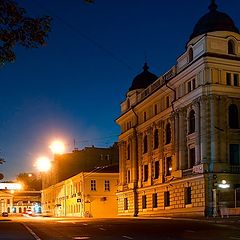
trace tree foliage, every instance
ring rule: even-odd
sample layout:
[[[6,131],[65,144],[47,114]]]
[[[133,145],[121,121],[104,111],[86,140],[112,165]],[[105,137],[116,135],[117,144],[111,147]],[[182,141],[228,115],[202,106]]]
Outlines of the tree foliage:
[[[26,10],[23,8],[18,6],[14,0],[0,0],[0,64],[4,64],[8,62],[11,62],[15,61],[16,57],[14,50],[15,45],[20,45],[27,48],[38,48],[46,44],[46,39],[51,28],[51,17],[45,16],[33,18],[26,16]]]
[[[39,178],[35,175],[37,174],[30,173],[32,174],[26,173],[19,173],[17,177],[17,181],[23,183],[24,187],[24,190],[41,190],[41,178]]]

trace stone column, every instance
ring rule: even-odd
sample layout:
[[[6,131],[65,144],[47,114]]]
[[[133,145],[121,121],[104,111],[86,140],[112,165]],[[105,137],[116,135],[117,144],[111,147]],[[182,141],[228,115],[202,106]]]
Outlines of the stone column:
[[[200,162],[200,137],[201,133],[200,128],[201,128],[200,121],[200,109],[199,102],[195,102],[194,104],[195,116],[195,123],[196,127],[195,128],[196,136],[196,140],[195,149],[196,157],[195,164],[199,164]]]
[[[131,149],[132,156],[131,154],[132,160],[131,158],[132,166],[132,181],[134,184],[135,187],[137,183],[137,170],[138,172],[137,164],[138,166],[137,162],[138,158],[137,145],[137,134],[135,129],[133,134],[132,141],[132,151]]]
[[[178,170],[179,168],[179,130],[180,132],[179,123],[179,113],[175,113],[174,118],[174,131],[175,135],[174,144],[175,160],[175,169],[173,170]]]
[[[179,113],[179,167],[180,169],[184,169],[185,165],[185,141],[186,143],[185,138],[186,138],[184,129],[185,125],[184,123],[185,121],[185,115],[182,109]]]
[[[200,162],[203,163],[207,162],[207,155],[208,137],[208,113],[207,102],[207,98],[204,96],[202,96],[200,100],[200,124],[199,133],[200,151]]]

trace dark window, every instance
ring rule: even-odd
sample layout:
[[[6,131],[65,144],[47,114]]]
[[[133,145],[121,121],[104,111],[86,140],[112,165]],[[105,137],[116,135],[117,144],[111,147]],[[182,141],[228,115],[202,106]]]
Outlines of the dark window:
[[[154,147],[153,145],[154,149],[157,149],[159,145],[159,140],[158,129],[155,129],[154,134]]]
[[[171,192],[167,191],[165,192],[164,193],[164,206],[166,207],[170,206],[170,193]]]
[[[190,150],[189,148],[189,155],[190,159],[188,160],[190,160],[189,163],[190,161],[190,166],[188,167],[192,168],[195,164],[195,148],[191,148]]]
[[[170,105],[170,100],[168,95],[166,98],[166,107],[168,108]]]
[[[239,144],[230,144],[230,164],[233,165],[240,165],[240,159],[239,148]]]
[[[155,161],[154,172],[154,178],[157,179],[159,178],[159,161]]]
[[[10,207],[8,207],[7,210],[8,213],[10,213]]]
[[[22,213],[22,208],[20,207],[19,209],[19,213]]]
[[[153,193],[152,196],[152,206],[153,208],[157,208],[158,204],[157,203],[157,193]]]
[[[234,74],[233,76],[234,82],[234,86],[239,86],[239,75],[238,74]]]
[[[154,107],[154,114],[157,115],[158,111],[157,104],[155,104]]]
[[[96,180],[91,180],[91,191],[96,191]]]
[[[229,40],[228,43],[228,54],[235,54],[235,45],[233,41],[231,40]]]
[[[146,199],[146,195],[143,195],[142,198],[142,208],[145,209],[146,209],[147,203]]]
[[[192,89],[195,89],[196,87],[196,80],[194,78],[192,81]]]
[[[185,204],[191,204],[192,203],[191,192],[191,187],[186,187],[185,190]]]
[[[188,93],[191,92],[191,81],[190,81],[187,83]]]
[[[128,144],[127,147],[127,160],[131,159],[130,158],[130,152],[131,148],[130,150],[130,144]]]
[[[167,157],[166,160],[166,176],[170,176],[172,172],[172,157]]]
[[[130,170],[128,170],[127,173],[127,183],[130,183]]]
[[[192,48],[190,48],[188,53],[189,57],[189,64],[193,59],[193,52]]]
[[[148,164],[144,165],[144,181],[145,183],[148,179],[148,165],[146,165]]]
[[[238,114],[238,109],[236,105],[235,104],[231,104],[229,107],[229,127],[233,129],[237,129],[239,125]]]
[[[195,131],[195,114],[194,110],[191,110],[189,114],[189,134],[196,132]]]
[[[124,198],[124,210],[128,210],[128,198]]]
[[[7,199],[7,204],[10,204],[10,199]]]
[[[226,73],[226,84],[230,86],[231,84],[231,73]]]
[[[166,126],[165,132],[166,136],[166,140],[165,143],[168,144],[171,142],[171,127],[169,122]]]
[[[144,136],[143,145],[143,153],[147,153],[148,149],[148,144],[147,135]]]

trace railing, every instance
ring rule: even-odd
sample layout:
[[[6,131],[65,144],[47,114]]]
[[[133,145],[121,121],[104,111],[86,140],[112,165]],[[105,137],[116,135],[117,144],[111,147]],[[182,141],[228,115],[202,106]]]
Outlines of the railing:
[[[230,172],[233,173],[240,173],[240,165],[236,165],[238,166],[230,166]]]
[[[188,169],[183,170],[182,175],[183,177],[192,175],[193,173],[193,172],[192,168]]]

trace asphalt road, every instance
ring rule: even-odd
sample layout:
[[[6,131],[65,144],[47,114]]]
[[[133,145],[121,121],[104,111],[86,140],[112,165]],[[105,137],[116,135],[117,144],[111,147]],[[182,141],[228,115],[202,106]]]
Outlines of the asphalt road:
[[[146,219],[132,218],[100,219],[61,218],[14,218],[9,221],[0,221],[0,239],[9,240],[21,239],[22,240],[69,240],[78,239],[101,240],[124,240],[128,239],[143,240],[150,240],[154,239],[161,240],[190,240],[194,239],[221,240],[240,240],[240,222],[212,221],[173,219]]]

